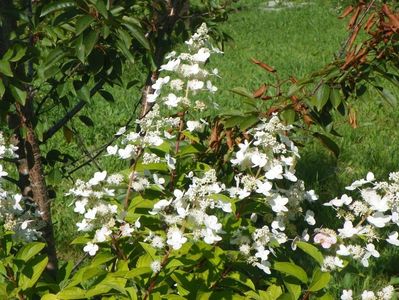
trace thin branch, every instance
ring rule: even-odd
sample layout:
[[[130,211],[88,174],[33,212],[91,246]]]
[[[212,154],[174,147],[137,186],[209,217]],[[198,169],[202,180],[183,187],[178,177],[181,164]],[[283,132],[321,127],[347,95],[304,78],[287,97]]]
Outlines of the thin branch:
[[[52,127],[43,134],[43,139],[42,143],[44,143],[49,139],[57,132],[75,116],[86,104],[87,102],[83,100],[80,100],[71,110]],[[104,80],[100,80],[91,90],[90,93],[90,97],[94,96],[98,90],[99,91],[101,89],[105,82]]]

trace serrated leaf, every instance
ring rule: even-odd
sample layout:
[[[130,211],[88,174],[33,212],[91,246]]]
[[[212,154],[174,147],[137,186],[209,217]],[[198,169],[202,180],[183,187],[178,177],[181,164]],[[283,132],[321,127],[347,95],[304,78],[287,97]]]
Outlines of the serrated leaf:
[[[0,61],[0,73],[1,73],[9,77],[13,77],[13,75],[9,61],[1,60]]]
[[[322,265],[324,260],[322,253],[318,250],[319,249],[311,244],[301,241],[300,241],[296,244],[299,249],[300,249],[317,261],[319,265]]]
[[[80,35],[84,30],[90,26],[90,25],[94,20],[94,18],[90,15],[85,15],[83,16],[77,20],[76,25],[75,33],[76,35]]]
[[[312,281],[309,286],[308,290],[312,292],[315,292],[327,287],[327,286],[331,279],[331,275],[328,273],[323,272],[319,269],[315,271],[313,276]]]
[[[69,7],[74,7],[75,5],[75,1],[63,0],[59,0],[61,1],[50,1],[52,2],[44,6],[41,12],[40,17],[43,17],[50,13],[57,11],[62,10]]]
[[[273,268],[278,271],[285,274],[292,276],[298,279],[302,282],[307,284],[308,278],[306,272],[299,266],[293,263],[289,262],[276,262]]]

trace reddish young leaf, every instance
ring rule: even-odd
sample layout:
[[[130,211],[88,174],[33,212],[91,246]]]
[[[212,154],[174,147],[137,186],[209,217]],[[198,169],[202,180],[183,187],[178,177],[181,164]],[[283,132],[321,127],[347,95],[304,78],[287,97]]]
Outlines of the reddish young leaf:
[[[345,9],[343,12],[339,17],[339,19],[345,18],[347,16],[351,13],[352,13],[354,9],[353,6],[350,6],[346,8]]]
[[[251,58],[251,59],[253,63],[258,65],[262,68],[271,73],[273,73],[277,71],[272,67],[268,65],[267,64],[257,60],[253,58]]]
[[[253,92],[253,96],[256,98],[260,98],[259,97],[263,96],[263,95],[267,90],[268,86],[267,88],[266,84],[262,84],[260,87],[260,88]]]

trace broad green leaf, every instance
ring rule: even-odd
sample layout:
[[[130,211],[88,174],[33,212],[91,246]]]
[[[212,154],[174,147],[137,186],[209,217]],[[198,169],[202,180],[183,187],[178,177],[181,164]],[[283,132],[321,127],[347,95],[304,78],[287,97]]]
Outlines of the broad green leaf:
[[[150,50],[150,45],[142,30],[139,26],[129,23],[124,23],[123,25],[129,30],[132,35],[146,50]]]
[[[316,132],[312,135],[315,137],[329,150],[334,154],[334,156],[338,158],[340,151],[339,146],[332,140],[328,137],[322,134]]]
[[[330,93],[330,101],[334,108],[337,109],[339,105],[340,105],[342,101],[342,97],[340,93],[340,90],[336,88],[333,88]]]
[[[15,256],[16,258],[22,260],[26,262],[39,253],[45,246],[45,244],[40,242],[33,242],[24,246],[19,250]]]
[[[284,109],[280,114],[280,116],[285,123],[288,124],[293,124],[295,120],[296,114],[294,110],[289,108],[288,109]]]
[[[252,99],[254,99],[253,94],[245,88],[243,87],[237,87],[230,90],[230,91],[236,94]]]
[[[57,294],[57,299],[63,300],[70,299],[84,299],[86,298],[86,294],[85,290],[82,289],[77,287],[71,287],[63,290]]]
[[[138,260],[137,259],[136,267],[139,268],[144,268],[149,267],[154,260],[149,254],[145,254],[141,256],[140,256]]]
[[[307,283],[308,279],[306,272],[299,266],[291,262],[276,262],[274,265],[274,269],[280,272],[294,277],[298,279],[303,283]]]
[[[92,30],[86,32],[83,37],[83,42],[85,46],[85,55],[88,56],[92,51],[97,42],[98,38],[98,33]]]
[[[95,5],[97,10],[98,10],[101,15],[105,18],[108,18],[108,12],[105,2],[102,0],[97,0]]]
[[[40,17],[43,17],[50,13],[57,11],[62,10],[66,8],[73,7],[76,5],[76,1],[62,0],[58,1],[52,1],[48,4],[44,6],[41,12]]]
[[[94,20],[94,18],[90,15],[85,15],[83,16],[77,20],[76,24],[76,28],[75,32],[76,36],[80,35],[84,30],[90,26],[90,25]]]
[[[25,105],[26,100],[27,96],[27,92],[15,86],[10,84],[10,89],[11,93],[16,101],[23,105]]]
[[[333,297],[330,293],[327,293],[323,295],[318,297],[318,300],[333,300],[337,299]]]
[[[152,269],[149,267],[141,267],[137,268],[134,268],[131,270],[125,273],[124,278],[128,279],[138,277],[144,274],[148,274],[152,273]]]
[[[143,242],[139,242],[140,244],[147,254],[151,256],[151,258],[155,260],[156,254],[156,249],[152,247],[152,246],[148,244]]]
[[[46,178],[46,182],[50,185],[57,186],[61,183],[62,179],[62,174],[60,170],[58,168],[54,167],[48,174]]]
[[[58,297],[54,294],[46,294],[42,296],[41,299],[42,300],[57,300],[60,298],[56,298]]]
[[[316,107],[318,111],[322,110],[322,109],[327,102],[329,98],[330,92],[330,87],[326,84],[322,84],[319,88],[316,93],[316,98],[317,100]]]
[[[301,294],[301,287],[300,285],[291,283],[284,281],[285,286],[286,286],[290,296],[291,300],[295,300],[299,299],[299,298]]]
[[[41,255],[36,257],[32,260],[27,263],[24,267],[19,278],[19,286],[24,290],[31,288],[34,286],[42,274],[46,267],[48,262],[48,257],[45,255]]]
[[[0,73],[1,73],[9,77],[13,77],[13,75],[9,61],[1,60],[0,61]]]
[[[318,291],[326,287],[328,287],[327,286],[331,279],[331,275],[328,273],[322,272],[322,271],[318,269],[314,272],[313,277],[308,289],[309,291],[314,292]]]
[[[322,253],[318,250],[319,249],[311,244],[301,241],[300,241],[296,243],[297,247],[299,248],[307,254],[309,255],[319,263],[319,265],[322,265],[324,260]]]
[[[86,292],[85,297],[88,299],[95,296],[104,294],[108,293],[111,289],[109,286],[105,285],[102,284],[102,282],[99,284],[97,284],[92,288]]]
[[[99,252],[99,254],[98,252],[92,261],[91,261],[90,265],[93,266],[99,266],[104,264],[114,259],[115,258],[113,254],[109,252]]]
[[[76,238],[71,242],[71,245],[80,244],[85,244],[90,241],[91,241],[91,239],[85,236],[80,236]]]
[[[23,46],[17,45],[16,49],[15,50],[14,55],[8,60],[12,62],[16,62],[19,61],[26,53],[27,49],[28,48]]]
[[[281,287],[273,284],[268,287],[266,292],[273,300],[278,298],[278,297],[282,295],[282,291]]]
[[[80,89],[76,90],[77,96],[82,100],[87,101],[85,102],[90,102],[91,98],[90,96],[90,92],[87,86],[88,85],[82,85],[82,87]]]

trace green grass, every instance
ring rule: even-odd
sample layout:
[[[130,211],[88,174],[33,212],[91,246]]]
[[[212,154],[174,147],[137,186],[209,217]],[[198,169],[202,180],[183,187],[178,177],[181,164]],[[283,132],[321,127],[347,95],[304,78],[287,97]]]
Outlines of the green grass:
[[[304,7],[271,12],[260,9],[265,1],[255,0],[244,0],[237,6],[237,10],[221,28],[235,40],[226,44],[223,55],[213,57],[209,67],[217,67],[222,78],[218,81],[219,92],[214,100],[222,109],[240,108],[242,99],[228,90],[241,86],[253,91],[263,83],[271,82],[272,78],[263,70],[250,62],[251,56],[275,67],[283,79],[291,75],[299,77],[318,69],[330,61],[339,48],[342,41],[346,38],[345,23],[337,19],[337,10],[329,1],[317,1]],[[368,171],[373,171],[379,180],[386,179],[389,172],[399,169],[399,152],[397,148],[399,141],[399,132],[398,128],[399,110],[389,106],[373,92],[369,92],[365,96],[350,103],[357,112],[359,127],[354,129],[349,126],[346,117],[336,116],[337,131],[343,136],[335,139],[341,150],[341,154],[337,160],[316,141],[312,140],[301,150],[301,159],[298,166],[299,177],[304,178],[308,188],[315,188],[323,201],[327,201],[343,192],[345,186],[350,184],[353,180],[364,177]],[[95,105],[85,108],[84,113],[94,118],[95,128],[88,130],[76,120],[74,125],[84,132],[85,141],[90,150],[109,139],[112,135],[133,113],[133,106],[139,98],[139,88],[134,88],[128,91],[116,88],[111,91],[117,101],[114,105],[97,98]],[[67,246],[75,234],[76,219],[69,204],[71,200],[61,196],[67,184],[63,183],[60,187],[58,196],[53,209],[56,230],[62,258],[69,258],[76,255],[76,250]],[[75,155],[80,153],[79,145],[65,143],[60,133],[53,141]],[[386,281],[385,274],[375,265],[369,272],[380,282]],[[107,158],[99,161],[107,170],[120,167],[115,160]],[[86,178],[97,169],[91,166],[79,171],[73,176]],[[141,69],[137,68],[135,72],[126,72],[129,79],[144,79]],[[391,252],[380,260],[385,263],[391,262],[398,258],[398,252]],[[355,277],[359,288],[363,277]],[[339,287],[346,287],[344,282],[338,281]],[[396,270],[387,270],[388,274],[395,274]]]

